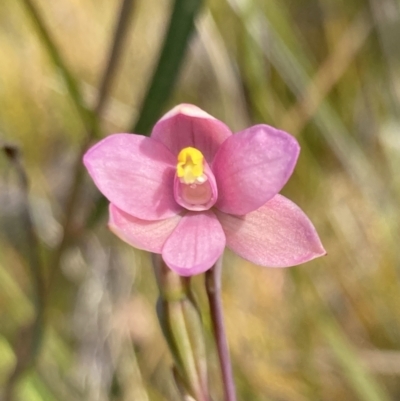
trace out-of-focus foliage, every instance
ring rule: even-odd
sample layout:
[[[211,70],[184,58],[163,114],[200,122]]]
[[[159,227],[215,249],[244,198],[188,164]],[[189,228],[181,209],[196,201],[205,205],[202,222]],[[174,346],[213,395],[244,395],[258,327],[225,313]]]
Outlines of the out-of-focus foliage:
[[[240,400],[301,401],[386,401],[400,399],[400,206],[400,4],[398,0],[208,0],[199,13],[184,64],[165,110],[180,102],[194,103],[226,123],[235,131],[261,121],[288,131],[297,137],[303,147],[297,169],[283,193],[299,204],[313,220],[329,256],[292,269],[278,270],[255,267],[226,251],[223,283],[225,315]],[[29,209],[40,246],[41,273],[47,290],[43,300],[37,293],[36,271],[32,271],[32,239],[27,229],[23,186],[13,158],[0,154],[0,384],[4,395],[12,386],[15,400],[77,401],[82,400],[175,400],[177,395],[170,383],[170,359],[157,322],[154,305],[157,293],[148,255],[119,242],[107,229],[105,214],[88,228],[85,222],[98,202],[98,193],[87,177],[79,178],[78,196],[71,211],[66,204],[77,177],[73,169],[89,134],[87,125],[66,81],[62,68],[55,68],[46,45],[32,21],[25,0],[1,0],[0,7],[0,143],[18,146],[29,182]],[[94,109],[120,3],[103,0],[33,0],[73,80],[77,83],[85,109]],[[173,1],[137,0],[134,5],[127,34],[108,99],[99,122],[101,134],[126,131],[140,118],[138,114],[162,46]],[[18,360],[28,362],[15,382],[12,375]],[[210,345],[211,378],[217,375],[215,351]],[[206,316],[207,308],[200,278],[195,281]],[[32,337],[40,342],[35,364],[31,343]],[[34,320],[41,303],[45,304],[43,321]],[[59,246],[66,223],[68,238],[61,252]]]

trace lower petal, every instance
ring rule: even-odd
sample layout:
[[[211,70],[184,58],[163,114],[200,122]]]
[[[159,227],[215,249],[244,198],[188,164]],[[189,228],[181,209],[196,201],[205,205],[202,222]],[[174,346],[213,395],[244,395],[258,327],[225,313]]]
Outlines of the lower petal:
[[[216,211],[217,216],[220,221],[225,233],[228,247],[242,257],[258,265],[272,267],[287,267],[300,264],[326,254],[316,231],[312,223],[300,208],[282,195],[277,195],[262,207],[244,216],[235,216]]]
[[[161,253],[164,243],[171,234],[178,224],[182,217],[179,214],[167,219],[155,221],[148,221],[139,219],[123,211],[114,205],[110,203],[109,212],[109,227],[111,231],[121,239],[133,247],[156,253]]]
[[[221,225],[213,212],[209,210],[202,212],[188,212],[180,221],[176,228],[166,241],[162,250],[162,256],[167,265],[174,271],[182,276],[190,276],[202,273],[212,267],[223,252],[225,246],[226,238]]]

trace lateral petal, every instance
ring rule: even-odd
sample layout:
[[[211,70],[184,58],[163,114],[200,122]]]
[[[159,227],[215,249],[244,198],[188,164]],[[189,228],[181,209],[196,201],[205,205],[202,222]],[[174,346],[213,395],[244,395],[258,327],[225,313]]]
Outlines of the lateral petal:
[[[141,220],[123,211],[113,204],[110,204],[109,209],[109,227],[112,232],[125,242],[136,248],[152,252],[161,254],[164,243],[174,230],[181,219],[180,214],[163,220],[153,221]]]
[[[300,149],[295,137],[267,125],[256,125],[232,136],[223,143],[216,155],[212,166],[218,186],[219,197],[215,207],[228,214],[243,215],[259,208],[279,192],[286,183],[293,171],[299,154]]]
[[[120,209],[131,215],[144,220],[157,220],[171,217],[183,209],[174,201],[173,188],[175,169],[175,158],[169,150],[161,143],[152,139],[133,134],[115,134],[107,137],[88,150],[83,159],[84,163],[96,185],[106,198]]]
[[[217,216],[224,230],[227,241],[227,246],[240,256],[258,265],[270,267],[288,267],[300,264],[326,254],[318,235],[312,223],[298,206],[281,195],[277,195],[259,209],[243,216],[236,216],[216,211]]]

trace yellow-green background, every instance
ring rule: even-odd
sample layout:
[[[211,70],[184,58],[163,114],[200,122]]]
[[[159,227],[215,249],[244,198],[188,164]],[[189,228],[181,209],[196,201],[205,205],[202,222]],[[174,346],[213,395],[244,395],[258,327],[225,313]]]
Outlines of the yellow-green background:
[[[400,399],[400,62],[400,0],[208,0],[201,8],[174,90],[162,108],[163,112],[182,102],[194,103],[228,124],[234,132],[261,121],[295,134],[302,147],[298,165],[283,194],[301,206],[314,223],[329,255],[298,267],[280,270],[256,267],[226,251],[224,263],[223,301],[239,401],[395,401]],[[131,249],[107,231],[105,215],[89,228],[83,222],[99,194],[85,175],[68,222],[70,240],[61,255],[55,256],[62,234],[77,158],[88,134],[90,121],[84,124],[61,69],[55,65],[24,0],[0,0],[0,145],[17,145],[30,183],[30,202],[48,294],[46,298],[45,325],[37,336],[44,338],[35,365],[23,370],[13,387],[15,401],[176,400],[170,377],[171,360],[159,328],[154,306],[157,292],[147,253]],[[29,361],[30,324],[35,316],[35,286],[30,267],[30,249],[23,218],[23,193],[14,168],[2,152],[0,160],[0,388],[6,389],[18,357]],[[94,107],[121,2],[108,0],[32,0],[71,75],[77,84],[85,107]],[[108,101],[100,120],[100,136],[127,131],[138,118],[144,97],[156,65],[170,17],[172,0],[136,0]],[[215,352],[208,331],[210,378],[217,399],[221,400]],[[206,315],[208,314],[200,276],[194,281]]]

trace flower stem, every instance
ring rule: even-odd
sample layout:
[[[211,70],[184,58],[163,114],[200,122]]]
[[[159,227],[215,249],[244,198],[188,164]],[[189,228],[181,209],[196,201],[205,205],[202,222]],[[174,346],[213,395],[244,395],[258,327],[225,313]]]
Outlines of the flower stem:
[[[236,396],[229,351],[226,335],[223,317],[223,313],[221,295],[221,283],[222,259],[221,257],[210,270],[206,272],[205,278],[206,280],[206,289],[210,307],[210,311],[213,327],[213,331],[216,342],[219,359],[224,391],[224,401],[236,401]]]
[[[190,279],[178,275],[167,267],[159,255],[153,255],[153,264],[160,293],[157,305],[157,312],[162,330],[172,356],[175,362],[174,373],[177,386],[183,398],[190,395],[191,399],[198,401],[211,401],[208,390],[206,352],[201,317],[190,289]]]

